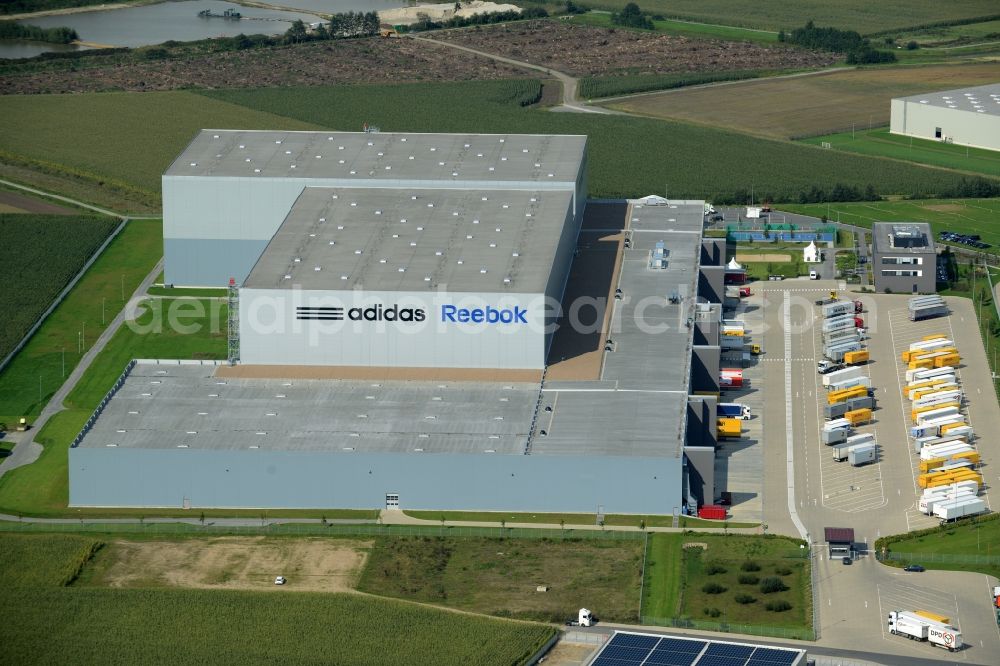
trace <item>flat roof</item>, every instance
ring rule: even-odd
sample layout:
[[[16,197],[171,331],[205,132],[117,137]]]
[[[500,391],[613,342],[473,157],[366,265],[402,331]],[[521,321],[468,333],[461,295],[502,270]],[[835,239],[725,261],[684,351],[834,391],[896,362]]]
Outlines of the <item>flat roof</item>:
[[[549,280],[564,225],[573,222],[572,191],[458,190],[454,189],[306,187],[242,285],[253,288],[292,288],[341,290],[414,291],[445,288],[450,291],[543,293]]]
[[[852,528],[824,527],[824,531],[825,541],[833,543],[854,543],[854,529]]]
[[[933,236],[930,225],[922,222],[875,222],[872,228],[872,234],[875,254],[936,254]],[[911,247],[894,244],[894,238],[907,239],[916,236],[922,236],[926,244]]]
[[[567,449],[609,455],[681,456],[686,439],[686,421],[694,327],[687,324],[694,315],[704,216],[704,201],[671,201],[663,205],[647,205],[635,202],[628,206],[625,233],[630,242],[624,253],[615,281],[622,297],[614,300],[608,351],[606,339],[600,381],[545,382],[541,405],[553,408],[551,412],[542,411],[531,444],[532,453],[557,454]],[[659,243],[663,246],[663,267],[652,267]],[[546,436],[540,436],[540,429],[546,429]]]
[[[198,134],[163,174],[168,177],[216,177],[311,178],[396,181],[506,181],[575,183],[583,161],[587,137],[583,135],[505,135],[228,130],[204,129]]]
[[[905,102],[923,104],[934,107],[986,114],[995,117],[1000,117],[1000,82],[986,85],[926,93],[899,98]]]
[[[500,381],[276,379],[215,376],[215,366],[137,364],[80,444],[85,447],[172,449],[180,447],[231,450],[260,449],[424,454],[439,453],[673,457],[681,457],[685,440],[693,329],[687,322],[694,315],[703,219],[702,201],[657,206],[629,205],[626,234],[630,240],[614,282],[622,291],[622,300],[614,299],[610,351],[603,351],[601,377],[595,380],[531,382]],[[660,268],[651,264],[662,241],[664,262]]]
[[[138,363],[79,445],[90,448],[247,450],[251,449],[331,452],[474,453],[523,454],[540,387],[538,383],[412,382],[372,382],[337,380],[263,380],[214,377],[215,365],[158,365]]]

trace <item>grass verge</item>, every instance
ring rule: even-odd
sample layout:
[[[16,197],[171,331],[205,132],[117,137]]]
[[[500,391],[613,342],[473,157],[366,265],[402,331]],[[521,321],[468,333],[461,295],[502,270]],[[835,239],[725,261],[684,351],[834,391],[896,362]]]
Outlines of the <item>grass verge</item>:
[[[876,551],[884,564],[901,567],[911,564],[919,564],[932,569],[978,572],[1000,578],[1000,513],[901,535],[886,537],[876,542]],[[895,558],[891,561],[884,556],[887,551]]]
[[[459,511],[428,511],[406,510],[405,514],[414,518],[431,521],[454,521],[500,523],[532,523],[554,525],[598,525],[596,514],[572,513],[515,513]],[[609,514],[604,516],[604,525],[611,527],[629,526],[642,529],[649,527],[672,527],[674,518],[670,515],[653,515]],[[688,527],[701,529],[710,528],[745,528],[756,527],[758,523],[741,523],[705,520],[684,516],[679,519],[679,527]]]

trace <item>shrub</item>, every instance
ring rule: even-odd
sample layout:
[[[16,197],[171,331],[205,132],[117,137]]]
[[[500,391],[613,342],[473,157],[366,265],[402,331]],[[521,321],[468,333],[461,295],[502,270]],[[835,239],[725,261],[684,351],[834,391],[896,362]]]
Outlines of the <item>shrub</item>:
[[[776,567],[775,572],[777,574],[780,576],[786,576],[791,574],[792,570],[787,567]]]
[[[919,48],[919,44],[916,41],[912,40],[908,42],[906,46],[907,50],[916,50]]]
[[[761,592],[767,594],[785,591],[790,588],[778,577],[767,577],[761,582],[760,587]]]
[[[743,593],[735,595],[734,599],[738,603],[744,605],[756,602],[756,598],[751,595]]]
[[[791,609],[792,605],[788,601],[782,600],[778,600],[776,601],[772,601],[765,604],[765,608],[770,611],[775,612],[783,612]]]
[[[703,612],[707,615],[713,618],[717,618],[723,613],[717,608],[711,607],[713,608],[705,608]]]
[[[741,571],[752,572],[760,571],[761,568],[759,564],[751,560],[747,560],[741,564]]]
[[[751,585],[756,585],[760,580],[758,576],[751,574],[743,574],[738,577],[738,581],[740,584]]]
[[[706,570],[706,574],[709,575],[723,574],[727,572],[727,569],[718,562],[712,562],[707,565]]]
[[[711,582],[704,585],[703,584],[702,591],[707,594],[720,594],[726,592],[727,588],[717,583]]]

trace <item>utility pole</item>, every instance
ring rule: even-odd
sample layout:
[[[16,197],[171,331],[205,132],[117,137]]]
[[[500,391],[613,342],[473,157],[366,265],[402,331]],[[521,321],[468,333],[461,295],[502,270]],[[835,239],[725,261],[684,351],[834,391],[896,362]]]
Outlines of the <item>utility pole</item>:
[[[105,311],[106,297],[102,297],[102,326],[106,325],[105,316]]]
[[[65,380],[65,346],[63,346],[62,351],[62,376]]]

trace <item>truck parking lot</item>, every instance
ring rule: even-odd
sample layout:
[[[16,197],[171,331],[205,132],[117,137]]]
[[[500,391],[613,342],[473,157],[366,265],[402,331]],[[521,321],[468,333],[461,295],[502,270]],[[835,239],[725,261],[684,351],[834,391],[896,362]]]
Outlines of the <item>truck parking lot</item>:
[[[759,292],[743,302],[746,322],[764,351],[757,365],[747,370],[751,387],[738,401],[750,405],[758,417],[746,423],[743,434],[756,445],[739,454],[750,459],[752,449],[761,460],[762,476],[757,480],[764,522],[772,532],[807,536],[814,546],[820,643],[863,645],[874,652],[941,659],[949,654],[931,645],[891,635],[886,628],[886,612],[919,608],[947,616],[961,630],[968,647],[952,658],[971,663],[993,663],[1000,650],[1000,636],[990,606],[988,577],[948,572],[911,573],[878,564],[868,551],[877,537],[937,525],[940,519],[918,512],[920,460],[913,450],[910,435],[912,405],[903,395],[906,367],[899,357],[910,343],[939,332],[955,342],[963,360],[956,374],[966,398],[962,409],[977,434],[1000,430],[1000,413],[971,302],[960,298],[947,298],[950,316],[910,322],[906,295],[848,294],[835,282],[798,280],[759,284]],[[856,426],[850,433],[868,435],[878,444],[875,461],[854,466],[848,460],[834,461],[832,447],[822,443],[827,391],[816,365],[824,356],[824,339],[817,301],[838,287],[843,297],[862,300],[870,361],[861,367],[877,404],[870,423]],[[851,568],[829,558],[819,541],[826,526],[854,527],[860,558]],[[974,444],[982,460],[987,505],[990,484],[997,479],[998,446],[993,437],[979,437]],[[742,519],[735,506],[733,516]],[[751,428],[760,427],[759,437]]]

